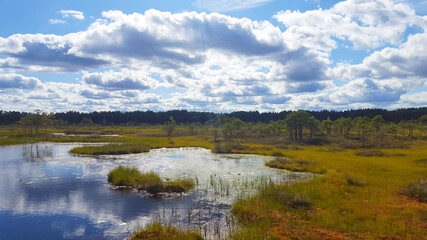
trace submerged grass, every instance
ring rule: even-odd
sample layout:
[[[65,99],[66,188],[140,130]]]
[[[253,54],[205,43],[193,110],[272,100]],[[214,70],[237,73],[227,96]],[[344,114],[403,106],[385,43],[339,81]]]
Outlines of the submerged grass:
[[[193,230],[180,230],[172,226],[164,226],[158,222],[148,224],[143,228],[135,230],[130,238],[132,240],[203,240],[201,234]]]
[[[114,169],[108,174],[108,182],[116,186],[124,186],[131,187],[135,188],[139,190],[144,190],[148,192],[153,194],[157,194],[163,192],[176,193],[180,193],[188,191],[194,188],[195,186],[194,180],[190,178],[183,178],[171,181],[163,182],[158,174],[153,172],[141,173],[138,169],[134,167],[119,166]]]
[[[99,155],[109,155],[126,154],[137,153],[148,152],[149,150],[148,146],[144,144],[132,144],[126,143],[124,144],[110,144],[95,146],[87,146],[77,147],[70,150],[70,153],[78,154]]]

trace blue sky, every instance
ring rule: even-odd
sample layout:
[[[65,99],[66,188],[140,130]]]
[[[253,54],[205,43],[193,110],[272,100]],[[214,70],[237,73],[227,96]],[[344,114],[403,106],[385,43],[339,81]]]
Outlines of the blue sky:
[[[242,110],[274,111],[304,109],[318,110],[323,109],[394,108],[427,106],[427,33],[427,0],[347,0],[343,1],[305,0],[220,0],[216,1],[200,0],[167,1],[115,0],[91,1],[75,0],[0,0],[0,110],[31,111],[35,109],[56,112],[71,110],[88,111],[119,110],[119,111],[184,109],[202,111],[226,112]]]

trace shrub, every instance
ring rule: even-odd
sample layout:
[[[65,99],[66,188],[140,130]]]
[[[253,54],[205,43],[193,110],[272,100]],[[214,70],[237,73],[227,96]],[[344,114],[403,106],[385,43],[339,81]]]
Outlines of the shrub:
[[[274,151],[273,153],[272,151],[272,156],[280,157],[284,157],[285,155],[280,151]]]
[[[427,180],[422,180],[419,182],[413,183],[406,186],[399,192],[402,195],[404,195],[417,200],[424,203],[427,203]]]
[[[289,191],[289,189],[284,189],[279,186],[270,186],[272,187],[266,189],[262,194],[263,194],[264,198],[268,199],[272,199],[276,201],[277,202],[284,204],[285,207],[288,207],[296,209],[301,208],[307,209],[311,209],[313,205],[312,204],[308,199],[308,198],[302,195],[295,193]]]
[[[427,159],[420,159],[415,162],[422,164],[427,164]]]
[[[212,150],[213,153],[231,153],[232,151],[232,147],[230,145],[224,144],[216,143],[213,149]]]
[[[366,182],[360,179],[354,177],[348,176],[345,177],[348,184],[354,186],[360,187],[366,185]]]
[[[294,196],[292,200],[290,200],[288,204],[289,206],[289,207],[297,209],[299,208],[310,209],[312,208],[312,203],[305,197],[297,195],[298,196]]]
[[[386,155],[382,152],[378,150],[373,150],[371,151],[362,152],[358,152],[355,154],[359,156],[370,157],[381,157]]]
[[[248,147],[240,144],[241,143],[235,142],[225,142],[221,143],[215,143],[214,147],[212,150],[213,153],[232,153],[234,149],[235,150],[243,150],[248,149]]]

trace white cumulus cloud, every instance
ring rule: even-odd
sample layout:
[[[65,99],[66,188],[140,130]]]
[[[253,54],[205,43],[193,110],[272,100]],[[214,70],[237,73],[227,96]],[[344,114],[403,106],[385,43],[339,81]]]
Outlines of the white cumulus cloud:
[[[57,11],[62,15],[63,18],[73,18],[79,20],[83,20],[85,19],[84,14],[83,12],[74,10],[59,10],[61,11]]]
[[[0,74],[0,89],[33,89],[42,85],[40,80],[36,78],[32,77],[27,77],[19,74],[11,73],[6,73],[4,74]]]
[[[52,24],[62,24],[66,23],[64,20],[60,19],[51,19],[48,21]]]
[[[215,12],[229,12],[239,10],[247,9],[257,7],[272,1],[274,0],[219,0],[215,1],[203,0],[197,0],[192,4],[199,8],[204,9]]]

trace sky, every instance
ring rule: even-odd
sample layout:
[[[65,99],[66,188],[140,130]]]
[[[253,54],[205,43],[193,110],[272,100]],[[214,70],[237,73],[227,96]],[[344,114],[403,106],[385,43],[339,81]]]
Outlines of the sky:
[[[13,111],[31,111],[38,109],[48,112],[83,111],[162,111],[176,109],[219,112],[246,111],[275,112],[286,110],[340,110],[370,108],[392,109],[427,106],[427,0],[211,0],[84,0],[0,0],[0,110]]]

